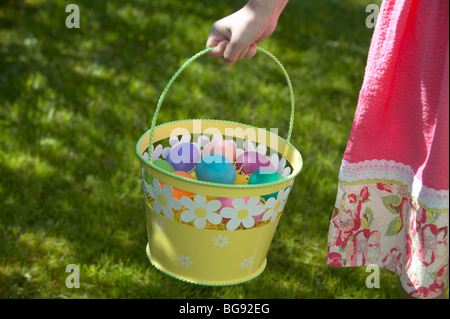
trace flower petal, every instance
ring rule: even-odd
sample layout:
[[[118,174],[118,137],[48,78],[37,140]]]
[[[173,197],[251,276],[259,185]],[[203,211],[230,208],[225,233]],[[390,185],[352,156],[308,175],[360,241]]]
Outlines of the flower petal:
[[[274,212],[271,217],[271,221],[272,223],[276,220],[278,216],[278,212]]]
[[[180,200],[180,201],[182,205],[183,206],[190,210],[193,210],[195,208],[195,204],[190,198],[186,196],[182,196]]]
[[[206,203],[206,198],[204,196],[200,195],[195,195],[194,197],[194,201],[196,205],[197,206],[201,207],[205,207]]]
[[[173,197],[170,197],[169,200],[169,206],[174,209],[176,210],[180,210],[182,206],[181,205],[180,201],[177,199]]]
[[[277,172],[278,170],[279,162],[279,158],[277,154],[272,154],[270,157],[270,162],[275,169]]]
[[[255,219],[250,216],[249,216],[243,220],[242,219],[242,223],[245,228],[250,228],[254,226],[255,224]]]
[[[180,143],[189,143],[191,140],[191,135],[189,134],[184,134],[181,136]]]
[[[158,194],[161,193],[161,186],[159,180],[158,181],[155,177],[153,180],[153,185],[155,192],[155,196],[157,192]]]
[[[245,140],[243,144],[244,149],[248,151],[254,151],[256,149],[254,145],[251,141],[247,140]]]
[[[152,157],[153,161],[157,160],[160,156],[162,152],[163,148],[161,144],[158,144],[155,149],[154,149],[152,153]]]
[[[178,137],[176,136],[171,136],[169,139],[169,143],[172,147],[178,143],[179,141]]]
[[[215,225],[221,224],[220,223],[222,219],[220,215],[216,213],[208,213],[206,219],[211,223]]]
[[[246,207],[246,204],[243,198],[235,198],[232,202],[233,207],[236,209],[242,209]]]
[[[171,196],[173,193],[173,189],[170,185],[166,184],[165,184],[162,189],[161,193],[166,197],[171,197]]]
[[[192,221],[195,217],[194,213],[190,210],[185,210],[187,211],[182,212],[180,216],[180,219],[184,222],[188,223]]]
[[[225,218],[231,218],[235,217],[236,213],[235,209],[227,207],[225,207],[220,211],[220,215]]]
[[[162,207],[159,202],[159,201],[156,200],[153,204],[153,209],[156,213],[160,213],[162,209]]]
[[[260,201],[259,197],[253,197],[248,200],[246,205],[248,209],[253,209]]]
[[[195,219],[194,223],[195,227],[202,229],[204,229],[206,225],[206,219],[202,218],[198,218],[196,219]]]
[[[283,170],[282,175],[281,173],[282,177],[286,177],[290,175],[291,173],[291,168],[289,167],[285,167]]]
[[[261,144],[260,144],[256,147],[256,151],[261,154],[264,155],[265,155],[267,151],[267,147],[265,145]]]
[[[209,211],[217,211],[219,210],[221,206],[221,202],[217,200],[213,200],[207,203],[206,204],[206,209]]]
[[[271,208],[267,210],[264,214],[262,218],[263,221],[267,221],[267,220],[272,218],[274,214],[276,216],[277,216],[277,212],[274,211],[273,207],[271,207]]]
[[[163,149],[162,154],[162,155],[164,159],[167,158],[168,155],[171,149],[171,147],[167,147]]]
[[[261,214],[266,208],[265,209],[264,205],[257,205],[259,206],[252,207],[250,211],[250,214],[253,216],[257,216]]]
[[[268,208],[273,209],[277,201],[278,200],[272,197],[270,198],[266,201],[265,206],[266,210]]]
[[[232,231],[234,231],[240,224],[240,220],[236,219],[230,219],[227,224],[226,226],[227,230]]]
[[[162,207],[163,212],[165,217],[166,217],[173,220],[173,213],[171,209],[167,206],[163,206],[165,207]]]

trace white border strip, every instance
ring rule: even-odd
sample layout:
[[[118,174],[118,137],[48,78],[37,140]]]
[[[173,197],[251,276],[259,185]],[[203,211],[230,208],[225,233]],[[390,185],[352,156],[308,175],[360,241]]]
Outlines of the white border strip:
[[[381,160],[369,160],[362,162],[350,163],[343,159],[339,175],[339,180],[348,183],[353,183],[364,180],[380,180],[395,181],[399,182],[408,187],[408,193],[419,202],[428,208],[440,210],[449,210],[449,190],[436,190],[425,186],[415,175],[414,171],[411,166],[393,161]]]

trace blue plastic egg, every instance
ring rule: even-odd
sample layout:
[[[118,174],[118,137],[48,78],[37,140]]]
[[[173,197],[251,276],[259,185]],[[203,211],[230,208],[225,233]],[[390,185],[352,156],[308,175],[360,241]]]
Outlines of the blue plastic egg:
[[[260,184],[273,182],[282,179],[282,176],[276,172],[272,170],[268,169],[259,169],[252,174],[249,179],[249,184],[255,185],[256,184]],[[267,201],[268,199],[272,197],[276,198],[278,193],[277,192],[275,193],[269,194],[261,196],[262,197]]]
[[[215,154],[209,154],[209,155],[202,157],[200,161],[197,164],[195,169],[196,175],[198,180],[201,180],[211,182],[229,184],[234,184],[236,177],[236,171],[233,163],[223,156]]]

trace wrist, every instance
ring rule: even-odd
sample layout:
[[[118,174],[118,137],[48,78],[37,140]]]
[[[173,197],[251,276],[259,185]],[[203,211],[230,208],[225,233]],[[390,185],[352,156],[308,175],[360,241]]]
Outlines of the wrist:
[[[266,16],[275,16],[277,19],[281,13],[286,5],[288,1],[289,0],[250,0],[247,4],[248,7],[252,9],[255,13]]]

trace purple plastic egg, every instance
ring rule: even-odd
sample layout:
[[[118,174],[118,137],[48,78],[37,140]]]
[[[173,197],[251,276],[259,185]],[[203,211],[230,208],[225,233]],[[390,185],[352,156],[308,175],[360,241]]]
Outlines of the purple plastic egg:
[[[268,169],[275,171],[276,170],[271,163],[268,157],[256,151],[246,151],[239,156],[236,160],[236,169],[239,170],[243,165],[242,171],[246,174],[251,174],[256,171],[263,168]]]
[[[193,169],[193,168],[200,159],[201,157],[199,149],[195,145],[191,143],[178,143],[173,146],[168,155],[166,161],[172,165],[175,170],[179,171],[183,171],[187,172]]]

